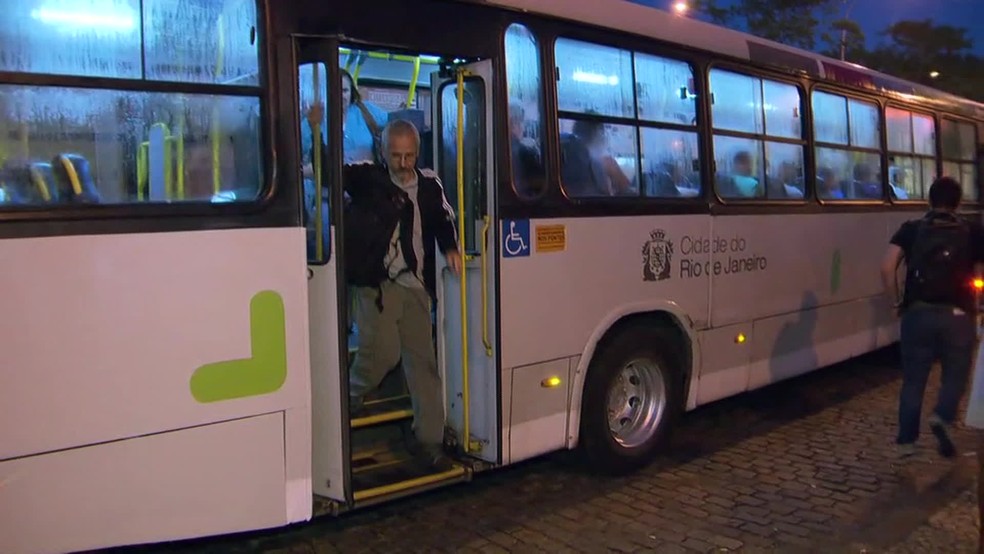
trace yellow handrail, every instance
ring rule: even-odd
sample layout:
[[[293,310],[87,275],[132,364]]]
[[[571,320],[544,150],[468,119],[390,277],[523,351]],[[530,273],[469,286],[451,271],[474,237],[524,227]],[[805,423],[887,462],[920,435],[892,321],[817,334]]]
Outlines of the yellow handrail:
[[[183,132],[172,136],[168,127],[163,121],[151,125],[151,129],[158,128],[162,129],[164,149],[163,151],[165,172],[164,176],[165,198],[170,201],[175,198],[183,200],[185,196],[184,147]],[[149,188],[149,162],[150,140],[141,142],[138,146],[137,159],[137,201],[143,201],[145,197],[145,190]]]
[[[463,414],[464,433],[463,441],[465,454],[470,451],[469,388],[469,375],[467,317],[467,296],[466,292],[467,272],[466,264],[468,257],[464,246],[465,238],[464,165],[464,100],[463,87],[466,68],[457,68],[457,77],[457,190],[459,251],[462,259],[460,281],[461,350],[462,354]]]
[[[68,158],[63,155],[59,155],[57,159],[65,172],[73,192],[76,196],[80,196],[82,193],[81,183],[77,172],[74,166]]]
[[[51,195],[50,190],[42,175],[33,165],[29,170],[31,179],[41,196],[43,201],[47,202],[51,202]]]
[[[149,175],[148,161],[149,151],[149,142],[140,142],[138,147],[137,158],[137,200],[141,202],[144,198],[144,188],[148,185]]]
[[[482,234],[481,254],[482,288],[482,323],[483,343],[486,351],[486,355],[490,357],[494,354],[489,338],[488,313],[488,279],[487,262],[488,258],[487,251],[487,242],[488,232],[490,225],[490,217],[486,214],[484,217],[484,222]]]
[[[316,259],[319,263],[323,258],[324,249],[322,227],[322,181],[321,138],[320,119],[311,122],[312,140],[312,164],[314,176],[315,196],[315,222]],[[313,66],[314,105],[319,106],[321,101],[320,92],[320,78],[319,63],[315,62]]]
[[[440,62],[440,58],[436,56],[429,56],[425,55],[419,56],[415,56],[399,54],[393,54],[382,52],[365,51],[359,52],[346,47],[342,47],[338,49],[340,54],[359,54],[364,55],[370,58],[391,61],[398,61],[413,62],[419,59],[424,62],[436,65]],[[350,65],[345,68],[349,69]]]
[[[184,159],[184,128],[183,124],[179,124],[178,130],[178,134],[169,139],[175,144],[175,150],[174,155],[176,159],[175,163],[176,179],[176,194],[178,200],[185,200],[185,182]]]
[[[409,86],[408,95],[406,103],[406,108],[412,108],[415,97],[415,92],[419,77],[421,63],[421,59],[418,55],[414,60],[414,66],[411,81]]]
[[[213,194],[218,194],[221,189],[220,143],[220,116],[218,104],[215,104],[212,110],[211,133],[212,158],[213,166],[212,176],[213,182]],[[225,32],[223,20],[220,16],[216,23],[217,27],[218,43],[215,74],[217,79],[221,74],[224,69]]]

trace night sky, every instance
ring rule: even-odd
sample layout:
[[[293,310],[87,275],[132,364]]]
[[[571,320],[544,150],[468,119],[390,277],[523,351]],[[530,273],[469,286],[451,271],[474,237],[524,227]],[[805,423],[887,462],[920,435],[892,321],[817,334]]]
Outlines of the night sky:
[[[984,0],[854,0],[850,16],[860,24],[867,38],[869,48],[884,39],[879,34],[884,28],[900,20],[917,20],[930,19],[936,24],[946,24],[967,29],[969,36],[973,42],[972,52],[979,56],[984,56]],[[674,0],[628,0],[636,3],[664,9],[669,9]],[[735,0],[720,0],[722,5],[726,6],[738,2]],[[845,7],[852,4],[852,0],[846,0]],[[978,13],[974,14],[975,8]]]

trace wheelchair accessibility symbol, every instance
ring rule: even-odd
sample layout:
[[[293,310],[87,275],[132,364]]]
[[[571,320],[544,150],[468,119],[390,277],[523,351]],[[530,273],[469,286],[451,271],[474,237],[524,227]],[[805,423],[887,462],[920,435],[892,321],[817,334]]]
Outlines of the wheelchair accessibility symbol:
[[[503,257],[508,258],[529,256],[531,247],[530,242],[530,227],[529,220],[503,220]]]

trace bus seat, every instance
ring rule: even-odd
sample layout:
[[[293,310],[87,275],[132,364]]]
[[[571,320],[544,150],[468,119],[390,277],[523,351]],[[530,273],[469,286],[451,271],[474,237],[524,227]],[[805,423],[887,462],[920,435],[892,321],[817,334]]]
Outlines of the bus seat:
[[[646,197],[676,197],[680,196],[680,192],[673,182],[673,178],[667,171],[659,171],[654,173],[648,172],[643,174],[643,179],[645,194]]]
[[[43,162],[35,162],[30,164],[29,171],[29,175],[33,189],[41,200],[48,202],[57,202],[58,198],[58,193],[53,170],[51,164]]]
[[[89,162],[83,156],[76,154],[59,154],[52,161],[52,165],[62,201],[88,203],[99,202],[99,195],[92,178]]]
[[[0,180],[4,185],[7,192],[7,203],[35,205],[50,202],[55,193],[51,188],[52,180],[50,174],[50,165],[46,173],[43,168],[34,169],[36,165],[46,166],[50,164],[31,164],[23,162],[8,162],[0,170]]]

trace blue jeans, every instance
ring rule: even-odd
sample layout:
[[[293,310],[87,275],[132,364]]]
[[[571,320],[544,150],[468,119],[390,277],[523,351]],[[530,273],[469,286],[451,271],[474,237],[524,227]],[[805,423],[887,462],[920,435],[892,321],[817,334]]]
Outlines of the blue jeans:
[[[915,442],[919,434],[921,410],[926,384],[934,362],[938,360],[942,369],[941,382],[935,412],[938,417],[948,424],[954,421],[960,399],[965,391],[975,346],[976,334],[974,317],[967,313],[955,313],[954,307],[922,305],[916,304],[905,311],[901,321],[901,346],[903,381],[899,401],[899,424],[897,443],[904,444]]]

